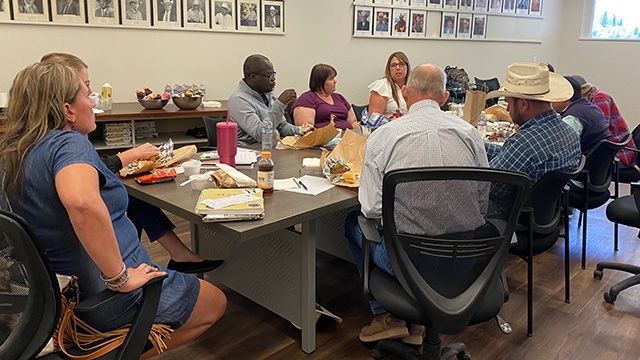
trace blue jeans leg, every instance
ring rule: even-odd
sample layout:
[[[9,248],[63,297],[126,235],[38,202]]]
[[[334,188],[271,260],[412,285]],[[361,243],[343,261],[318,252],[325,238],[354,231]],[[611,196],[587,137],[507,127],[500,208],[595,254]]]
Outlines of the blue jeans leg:
[[[363,275],[363,263],[362,246],[363,236],[362,231],[358,223],[358,216],[363,214],[359,211],[354,211],[347,216],[345,223],[345,236],[348,240],[355,262],[361,276]],[[380,235],[382,240],[381,244],[370,244],[371,256],[374,264],[385,272],[395,276],[389,261],[385,242],[381,231]],[[372,300],[369,302],[372,313],[376,315],[384,313],[387,311],[376,301]]]

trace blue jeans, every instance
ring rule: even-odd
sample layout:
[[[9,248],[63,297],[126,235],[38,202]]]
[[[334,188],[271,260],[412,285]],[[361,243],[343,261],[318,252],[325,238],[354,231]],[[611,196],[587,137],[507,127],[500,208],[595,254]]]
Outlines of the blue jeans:
[[[154,242],[168,231],[172,230],[176,227],[169,219],[161,209],[134,197],[129,196],[129,203],[127,209],[127,216],[134,225],[138,233],[138,238],[140,238],[143,228],[146,233],[150,241]]]
[[[363,275],[363,261],[362,248],[363,234],[358,222],[358,216],[363,214],[359,211],[352,211],[347,217],[345,223],[345,236],[348,240],[355,262],[361,276]],[[394,276],[395,275],[390,264],[385,243],[382,232],[380,232],[381,242],[380,244],[370,243],[370,249],[373,262],[377,267]],[[376,315],[384,313],[387,311],[376,301],[372,300],[369,302],[372,313]]]

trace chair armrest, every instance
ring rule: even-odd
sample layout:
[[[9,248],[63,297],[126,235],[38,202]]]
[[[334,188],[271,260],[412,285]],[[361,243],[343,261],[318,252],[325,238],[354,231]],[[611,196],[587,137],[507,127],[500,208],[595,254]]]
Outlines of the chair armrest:
[[[98,309],[105,304],[124,295],[125,294],[107,289],[102,291],[95,294],[89,298],[84,300],[79,303],[74,307],[74,311],[83,312],[87,312],[94,311]],[[142,286],[143,291],[147,291],[153,284],[158,283],[161,285],[163,280],[168,276],[166,275],[160,277],[154,278],[150,280]]]
[[[363,234],[362,248],[363,268],[363,294],[369,299],[374,299],[369,289],[370,265],[370,242],[381,244],[381,239],[376,224],[375,220],[367,218],[361,214],[358,218],[358,222]]]
[[[638,153],[640,153],[640,150],[634,147],[625,147],[622,149]]]
[[[368,241],[380,244],[381,243],[381,239],[377,228],[377,224],[375,220],[367,218],[362,215],[358,217],[358,223],[363,233],[364,238]]]

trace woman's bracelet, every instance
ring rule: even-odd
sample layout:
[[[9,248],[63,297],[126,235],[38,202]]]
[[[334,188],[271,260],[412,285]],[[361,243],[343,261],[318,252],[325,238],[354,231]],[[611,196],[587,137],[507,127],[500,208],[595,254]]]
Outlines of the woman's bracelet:
[[[102,273],[101,272],[101,277],[107,287],[113,290],[113,289],[117,289],[123,286],[129,279],[129,275],[125,265],[123,262],[123,267],[120,273],[114,277],[110,278],[106,278],[106,276]]]

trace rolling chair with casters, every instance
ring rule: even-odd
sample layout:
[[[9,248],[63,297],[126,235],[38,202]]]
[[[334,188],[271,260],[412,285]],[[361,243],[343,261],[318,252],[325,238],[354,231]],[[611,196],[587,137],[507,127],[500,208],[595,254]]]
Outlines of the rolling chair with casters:
[[[500,89],[500,83],[498,79],[494,77],[490,79],[481,79],[474,77],[475,84],[481,88],[487,93],[496,90]],[[498,103],[498,98],[491,99],[487,99],[485,107],[489,107]]]
[[[363,274],[365,295],[374,297],[389,313],[410,323],[426,326],[422,356],[413,349],[392,341],[381,340],[372,353],[373,358],[380,359],[389,351],[405,359],[447,359],[453,357],[469,360],[470,356],[462,342],[442,348],[439,334],[459,334],[469,325],[490,320],[496,316],[505,300],[505,290],[501,275],[519,212],[529,185],[528,177],[524,174],[503,170],[484,168],[431,167],[393,170],[384,175],[382,202],[385,244],[395,277],[369,263],[370,242],[381,242],[374,220],[360,216],[358,220],[364,235],[363,248],[364,269]],[[496,198],[488,196],[493,185],[505,185],[511,187],[510,195],[502,198],[499,207]]]
[[[533,329],[533,257],[550,249],[557,241],[560,236],[564,239],[565,271],[565,302],[570,303],[570,262],[568,221],[567,212],[568,208],[567,199],[568,193],[567,183],[570,179],[574,179],[583,169],[586,159],[583,154],[579,167],[573,172],[554,171],[547,173],[534,184],[529,190],[521,212],[519,227],[516,231],[518,243],[510,247],[509,252],[522,258],[527,264],[527,334],[532,337]]]
[[[606,212],[607,218],[611,221],[633,227],[640,228],[640,190],[640,183],[631,183],[632,194],[630,195],[621,197],[608,204]],[[609,269],[623,271],[630,273],[634,275],[612,286],[608,292],[604,293],[604,300],[609,303],[613,304],[616,300],[619,293],[623,290],[635,285],[640,284],[640,266],[622,263],[612,262],[599,262],[594,273],[594,278],[598,280],[602,279],[604,269]]]
[[[214,118],[203,116],[203,121],[205,126],[207,137],[207,146],[201,146],[198,148],[205,150],[217,150],[217,131],[216,124],[219,122],[223,122],[227,120],[223,118]]]
[[[26,360],[35,358],[45,346],[53,334],[59,321],[61,302],[60,292],[54,271],[51,267],[45,253],[35,241],[33,233],[26,222],[16,214],[0,210],[0,270],[11,277],[12,291],[0,291],[0,313],[3,319],[13,317],[17,320],[8,326],[0,320],[0,359]],[[156,312],[164,278],[160,277],[150,281],[144,285],[141,306],[123,343],[119,348],[100,357],[99,359],[138,359],[141,354],[151,348],[151,343],[147,340]],[[123,294],[105,290],[76,305],[74,311],[99,311],[101,305]],[[68,359],[63,353],[57,352],[38,358],[45,360]],[[72,348],[68,351],[75,355],[83,354],[79,348]]]
[[[582,223],[582,253],[581,266],[584,270],[586,266],[587,215],[588,210],[598,208],[607,202],[612,196],[609,190],[615,165],[614,159],[618,151],[626,146],[629,142],[631,137],[627,136],[621,143],[616,143],[606,140],[601,140],[586,156],[586,161],[583,169],[575,179],[583,184],[583,188],[575,188],[569,191],[569,206],[575,208],[580,211],[580,215],[578,226]],[[617,235],[614,246],[617,250]],[[619,193],[616,187],[615,194]]]

